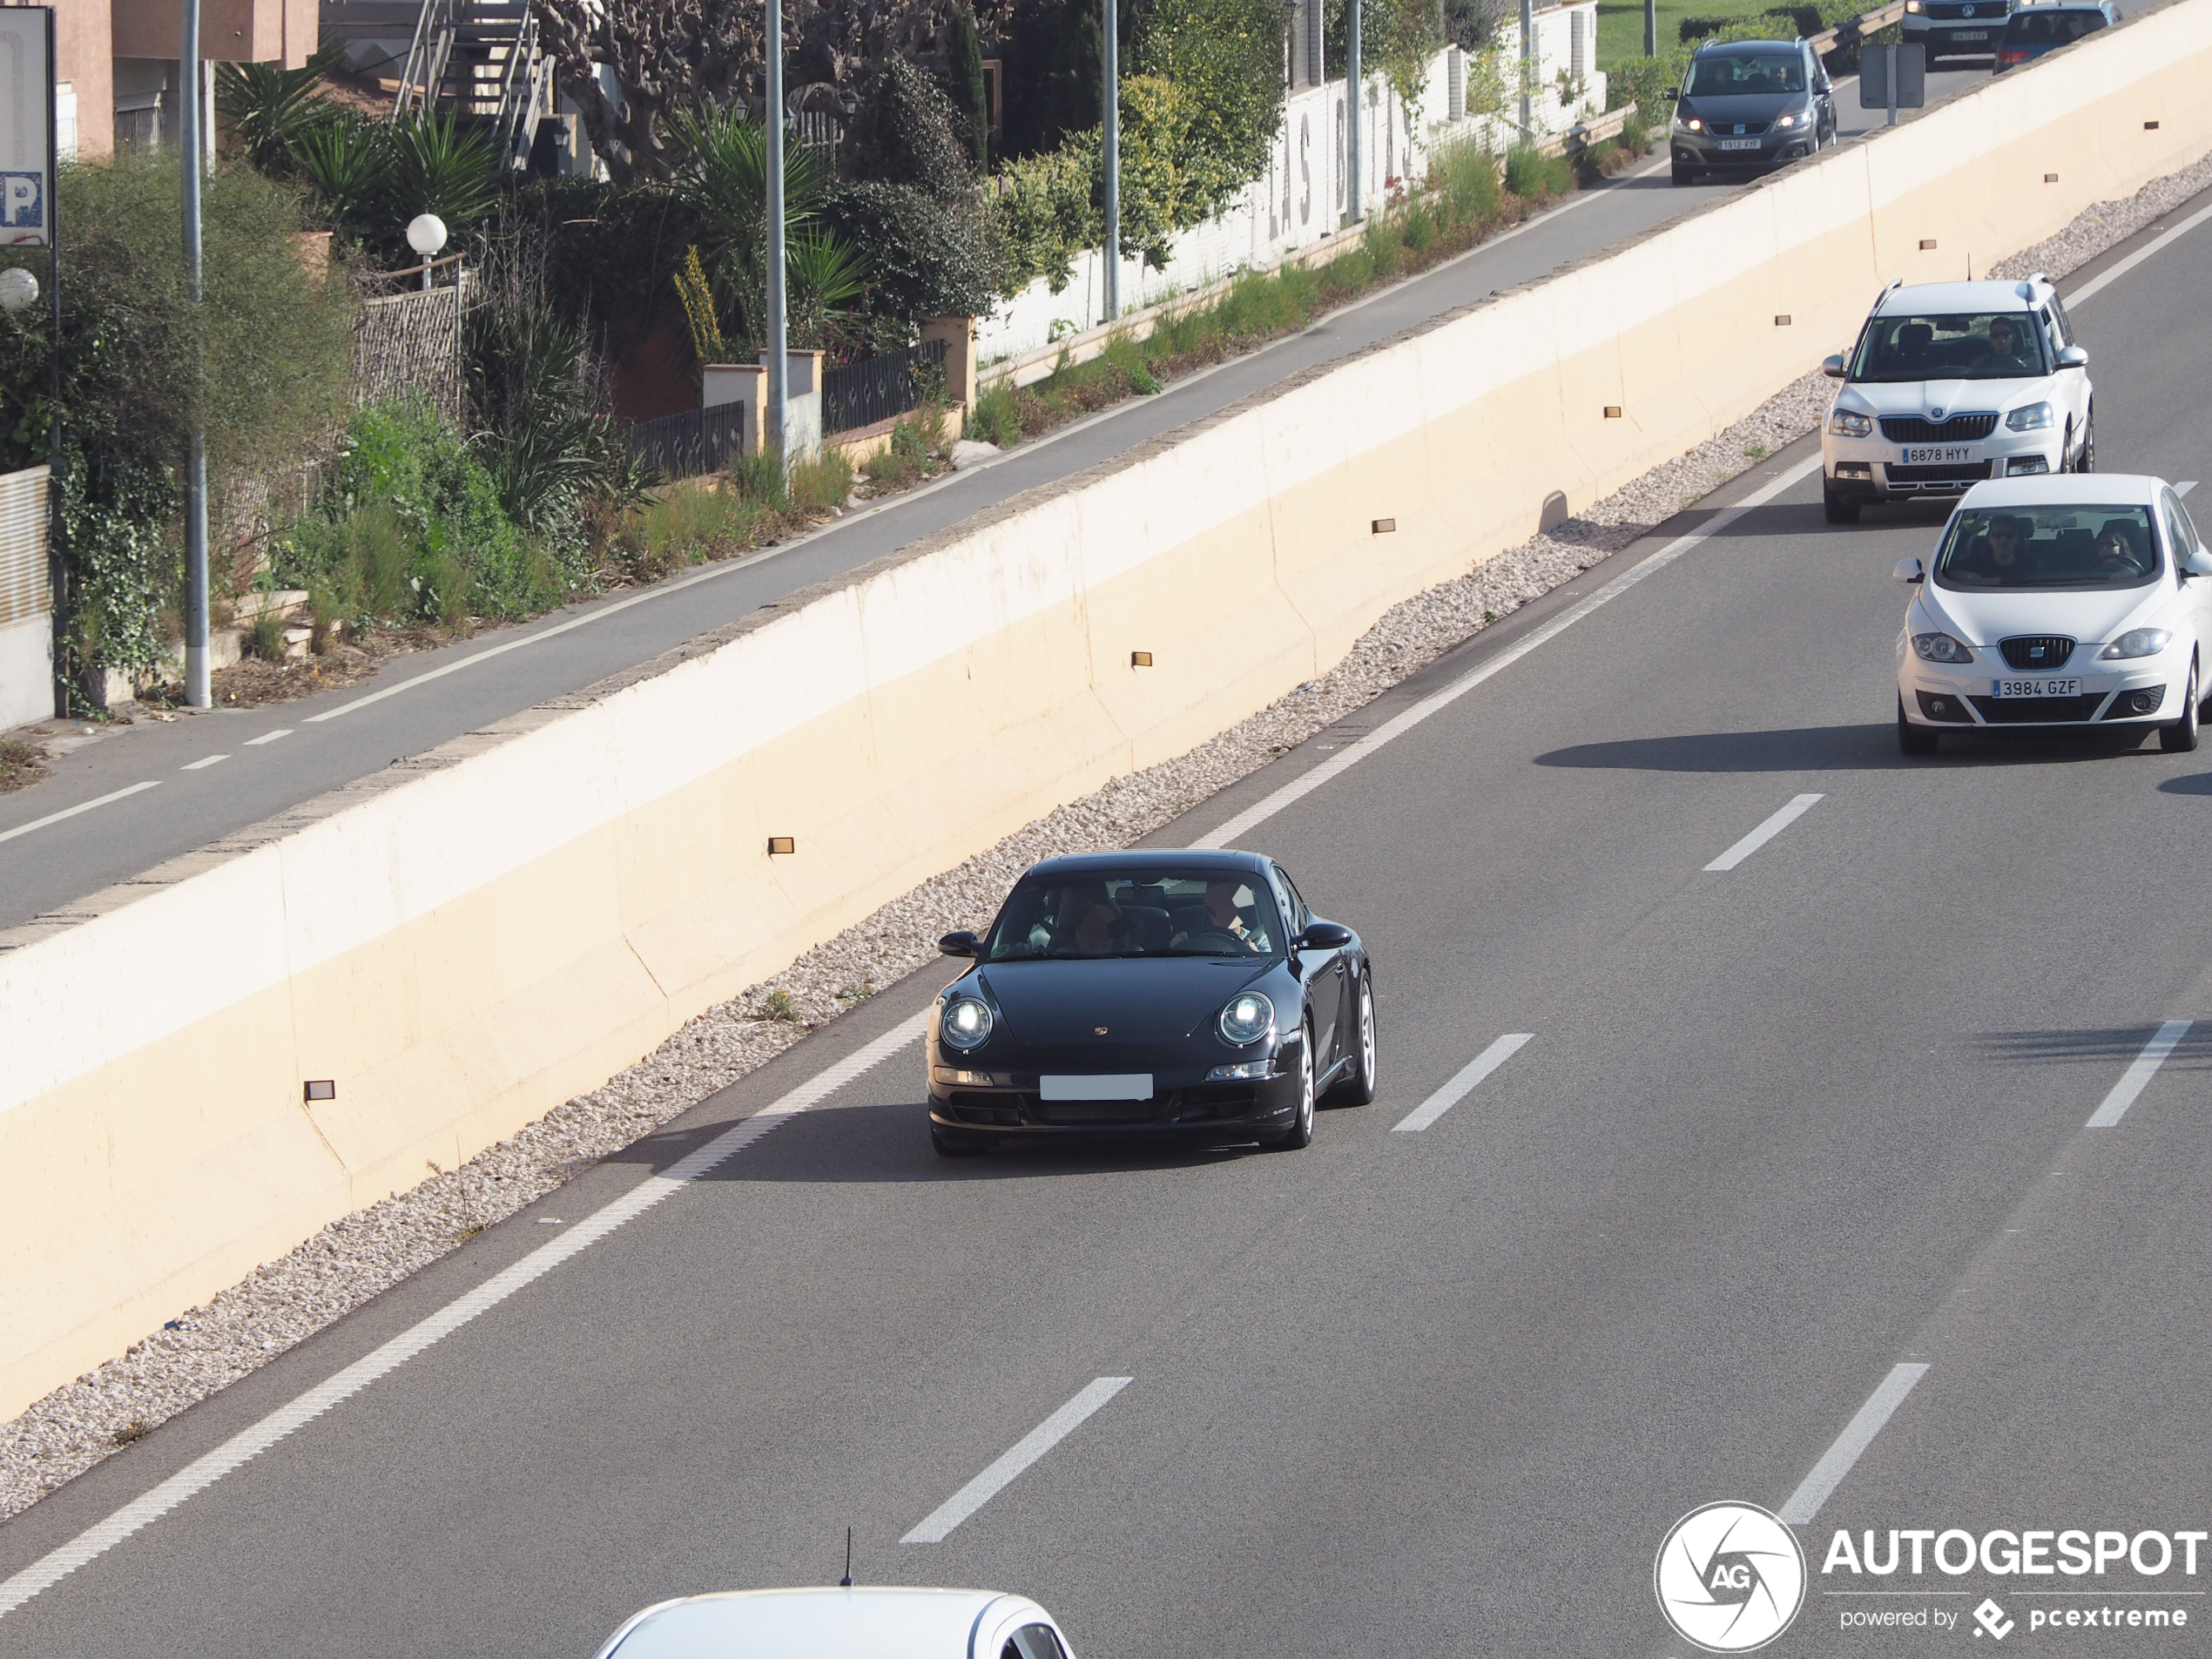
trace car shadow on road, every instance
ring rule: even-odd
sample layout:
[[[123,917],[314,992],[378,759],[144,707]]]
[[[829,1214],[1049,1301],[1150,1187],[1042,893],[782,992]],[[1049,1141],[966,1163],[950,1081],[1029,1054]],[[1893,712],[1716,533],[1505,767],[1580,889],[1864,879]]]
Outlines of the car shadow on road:
[[[1954,765],[2009,765],[2107,759],[2142,745],[2142,733],[2039,736],[1946,732],[1939,756],[1908,759],[1898,752],[1893,721],[1856,725],[1688,734],[1582,745],[1537,755],[1534,764],[1550,767],[1685,772],[1750,772],[1880,770],[1907,771]],[[2212,793],[2211,778],[2202,792]]]
[[[2199,796],[2212,796],[2212,773],[2198,773],[2166,779],[2158,786],[2160,792],[2179,795]]]

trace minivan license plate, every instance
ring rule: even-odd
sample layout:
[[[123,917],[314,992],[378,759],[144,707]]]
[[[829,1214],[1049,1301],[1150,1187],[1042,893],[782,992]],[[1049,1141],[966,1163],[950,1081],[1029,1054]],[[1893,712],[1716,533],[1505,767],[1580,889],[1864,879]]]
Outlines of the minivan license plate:
[[[1904,463],[1908,464],[1957,462],[1971,462],[1974,457],[1972,446],[1955,446],[1938,447],[1907,447],[1903,451]]]
[[[1717,147],[1723,151],[1754,151],[1760,147],[1760,139],[1754,138],[1722,138]]]
[[[1998,679],[1993,682],[1993,695],[1999,698],[2032,698],[2072,697],[2080,695],[2078,678],[2042,679]]]

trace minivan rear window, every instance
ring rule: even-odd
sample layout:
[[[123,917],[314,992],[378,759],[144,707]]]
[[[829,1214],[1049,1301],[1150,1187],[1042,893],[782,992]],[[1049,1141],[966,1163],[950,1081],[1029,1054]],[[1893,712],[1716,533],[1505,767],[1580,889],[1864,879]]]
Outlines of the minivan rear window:
[[[2101,11],[2087,10],[2062,10],[2043,7],[2034,7],[2012,15],[2004,37],[2008,44],[2057,45],[2069,43],[2107,25]]]

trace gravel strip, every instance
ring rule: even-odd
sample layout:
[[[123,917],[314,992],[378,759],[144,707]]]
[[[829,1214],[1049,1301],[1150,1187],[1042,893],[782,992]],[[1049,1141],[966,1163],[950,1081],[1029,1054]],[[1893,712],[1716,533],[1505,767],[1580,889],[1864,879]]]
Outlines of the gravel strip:
[[[341,1220],[0,1427],[0,1519],[14,1515],[114,1451],[349,1312],[413,1271],[743,1077],[837,1015],[938,958],[934,941],[944,931],[987,924],[1011,882],[1034,861],[1053,854],[1120,848],[1157,829],[1393,686],[1486,626],[1571,579],[1817,425],[1831,389],[1817,372],[1792,385],[1727,433],[1655,469],[1564,524],[1389,610],[1334,669],[1187,754],[1121,779],[1035,822],[805,954],[789,970],[696,1018],[646,1059],[452,1170]],[[1997,275],[2064,274],[2212,184],[2212,157],[2119,203],[2098,205],[2058,236],[1994,268]]]

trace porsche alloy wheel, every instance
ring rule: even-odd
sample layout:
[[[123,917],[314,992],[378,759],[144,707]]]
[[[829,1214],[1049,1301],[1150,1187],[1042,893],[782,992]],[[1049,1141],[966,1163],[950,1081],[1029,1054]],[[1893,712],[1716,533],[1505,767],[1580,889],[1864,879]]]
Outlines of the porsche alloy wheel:
[[[1335,1093],[1348,1104],[1369,1105],[1377,1097],[1378,1049],[1371,976],[1363,972],[1358,989],[1358,1043],[1354,1066]]]
[[[1269,1150],[1301,1150],[1312,1144],[1315,1118],[1315,1082],[1312,1060],[1313,1034],[1310,1020],[1305,1026],[1300,1049],[1300,1096],[1291,1129],[1262,1143]]]

